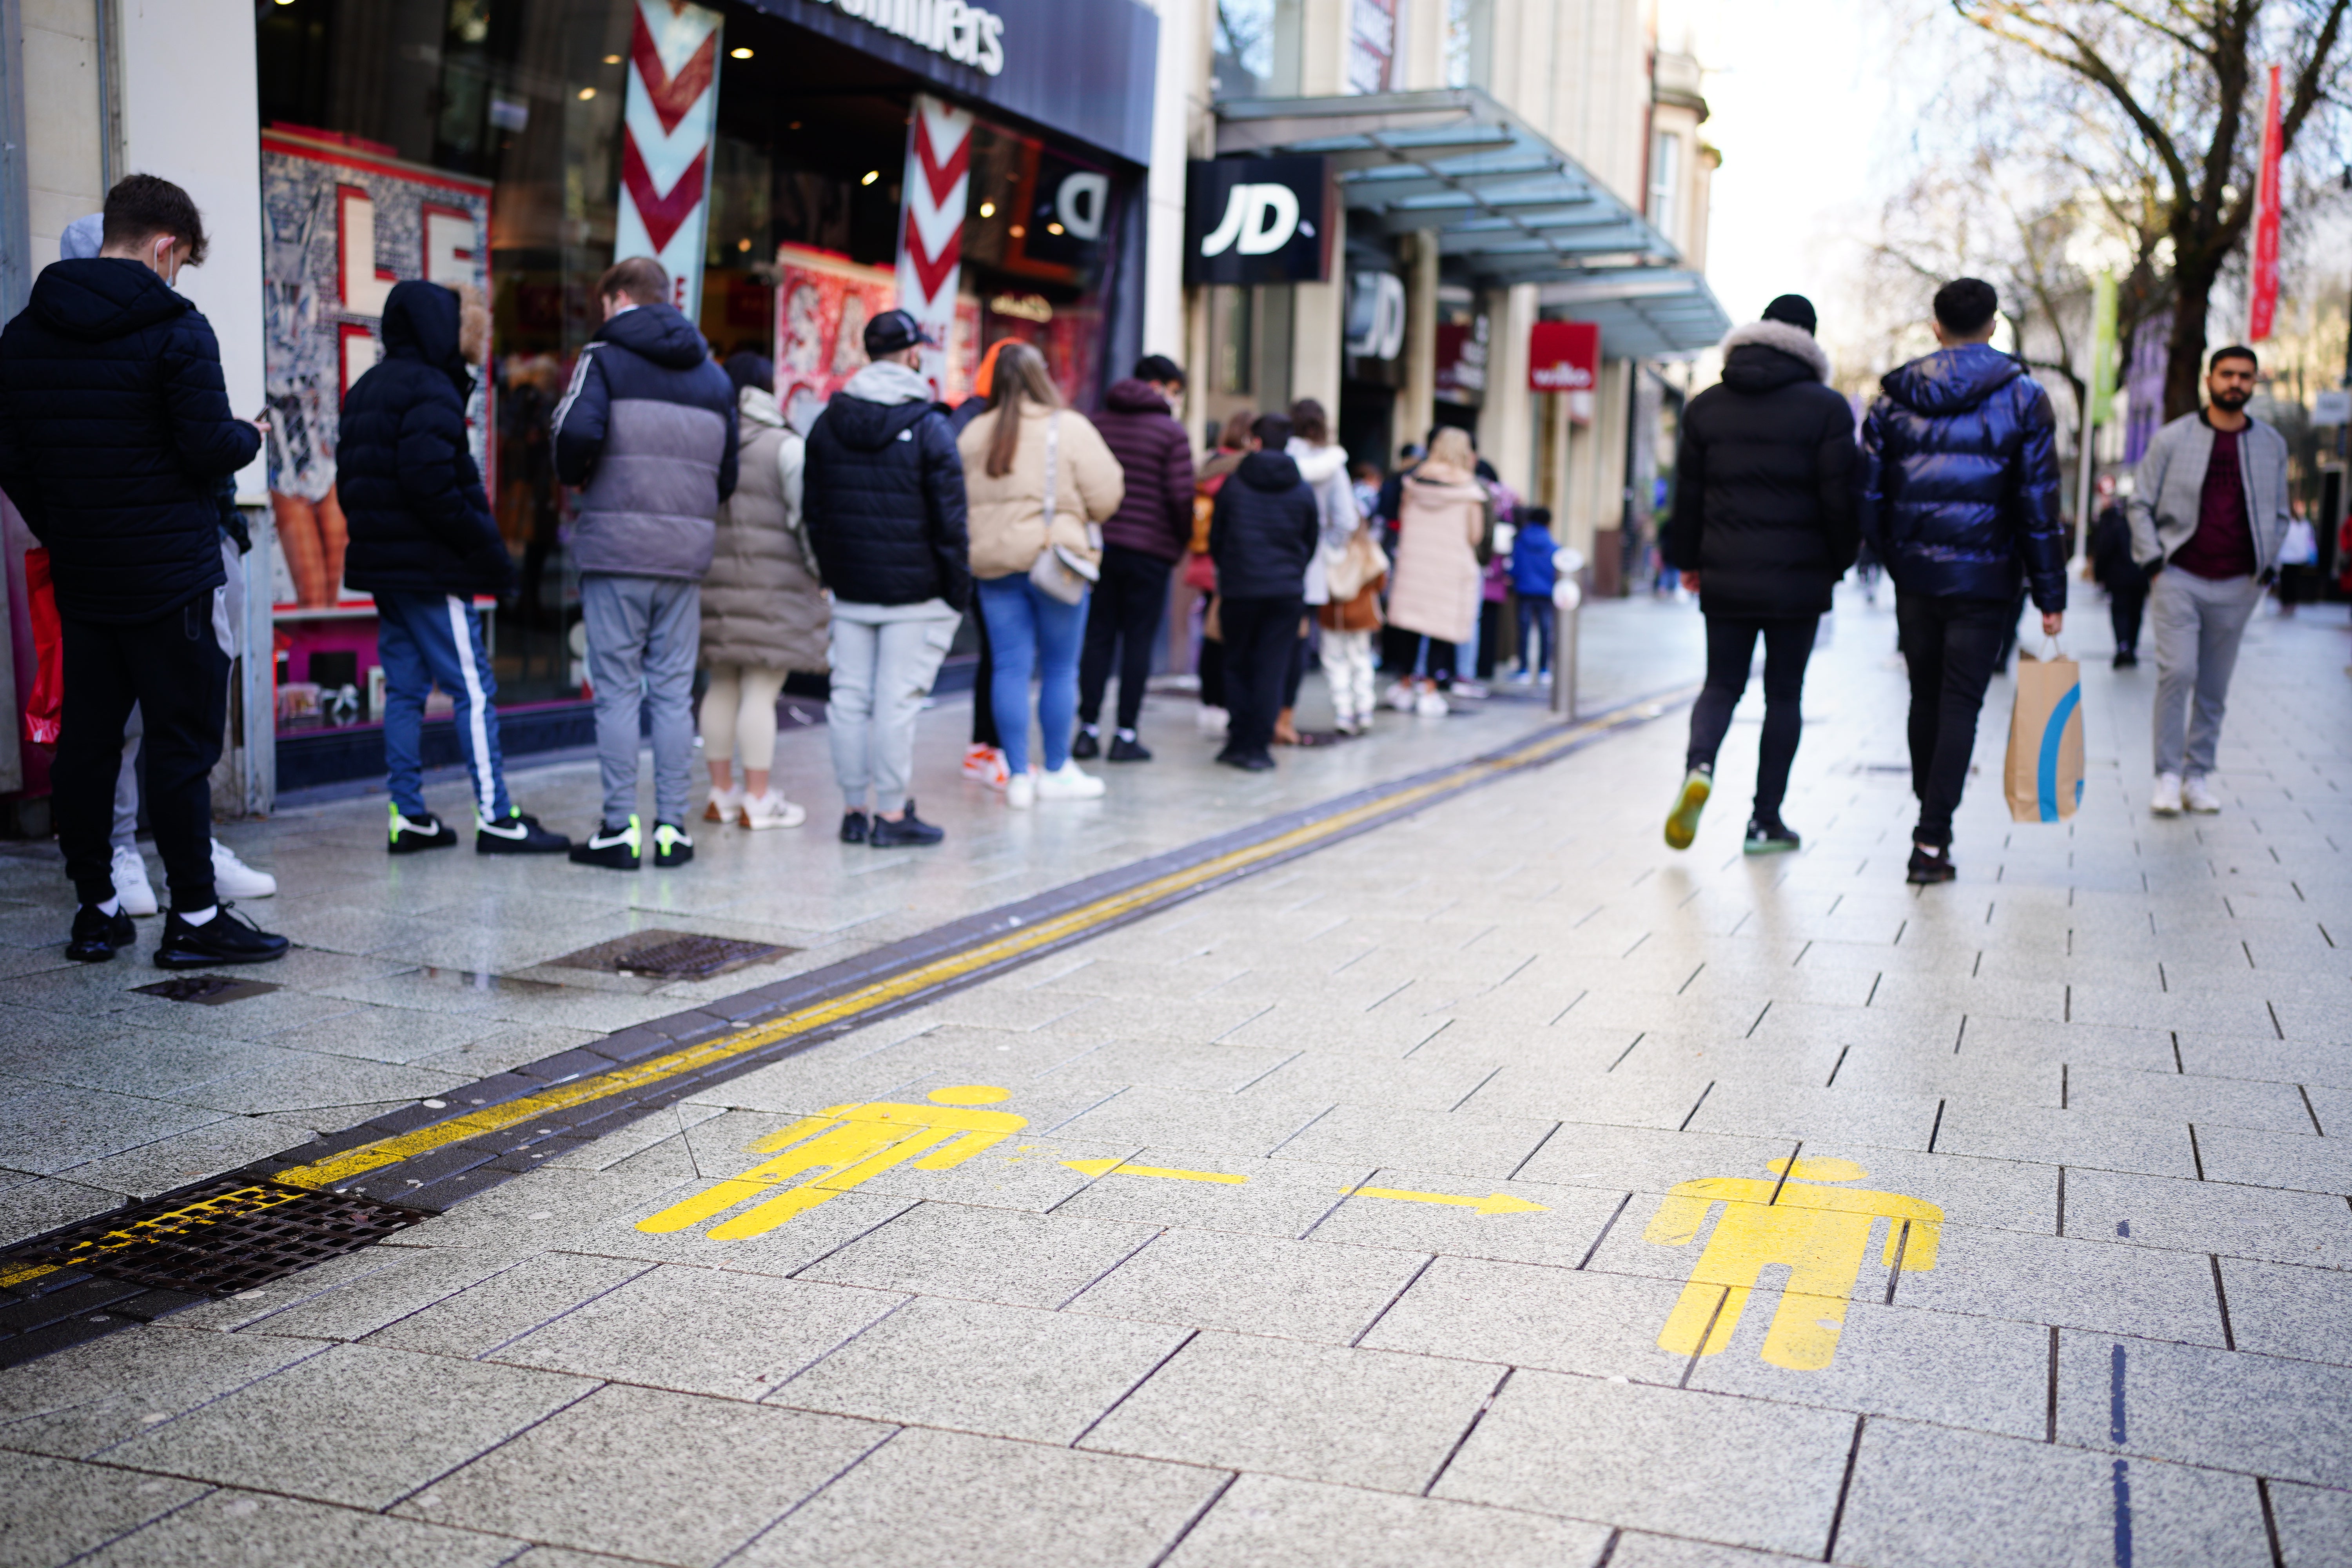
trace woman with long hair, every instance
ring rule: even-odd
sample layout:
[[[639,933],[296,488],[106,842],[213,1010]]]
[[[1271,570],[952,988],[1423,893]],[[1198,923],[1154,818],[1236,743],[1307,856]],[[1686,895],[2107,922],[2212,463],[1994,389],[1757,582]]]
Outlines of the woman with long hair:
[[[1077,700],[1077,665],[1087,611],[1085,593],[1070,603],[1033,581],[1033,571],[1048,553],[1091,570],[1101,560],[1098,524],[1117,510],[1125,491],[1122,469],[1096,429],[1082,415],[1065,407],[1039,352],[1024,342],[1002,348],[993,373],[990,411],[972,421],[957,439],[965,466],[971,568],[994,663],[989,692],[1005,759],[1007,805],[1024,810],[1038,800],[1090,798],[1103,793],[1103,782],[1080,771],[1068,758]],[[1044,771],[1030,770],[1028,700],[1033,669],[1040,675],[1037,712],[1043,733]]]
[[[1488,526],[1492,500],[1475,476],[1475,454],[1466,432],[1451,426],[1438,431],[1426,460],[1402,482],[1398,542],[1393,560],[1385,661],[1402,678],[1391,699],[1392,707],[1430,716],[1443,716],[1450,710],[1440,689],[1453,683],[1457,646],[1473,635],[1480,603],[1480,568],[1476,552]],[[1425,644],[1428,673],[1415,679],[1412,668]]]

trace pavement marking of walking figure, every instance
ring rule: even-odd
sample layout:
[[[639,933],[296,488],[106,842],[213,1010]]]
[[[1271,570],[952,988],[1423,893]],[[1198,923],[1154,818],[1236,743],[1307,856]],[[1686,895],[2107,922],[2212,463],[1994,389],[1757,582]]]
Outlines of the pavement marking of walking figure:
[[[1790,1271],[1760,1352],[1765,1362],[1794,1371],[1822,1370],[1830,1364],[1876,1219],[1889,1221],[1882,1260],[1886,1267],[1916,1272],[1934,1269],[1943,1210],[1934,1205],[1901,1194],[1814,1184],[1856,1182],[1870,1172],[1844,1159],[1781,1159],[1765,1163],[1781,1180],[1739,1177],[1704,1178],[1675,1184],[1645,1229],[1645,1241],[1677,1247],[1695,1241],[1714,1205],[1724,1210],[1656,1343],[1674,1355],[1715,1355],[1729,1346],[1761,1269],[1786,1264]]]
[[[767,1199],[713,1227],[708,1235],[718,1241],[757,1237],[872,1177],[909,1161],[919,1170],[947,1170],[995,1145],[1028,1123],[1013,1113],[969,1109],[1007,1100],[1012,1091],[993,1085],[956,1085],[931,1090],[926,1105],[883,1101],[838,1105],[803,1120],[751,1145],[751,1152],[782,1153],[639,1222],[638,1230],[658,1234],[686,1229],[757,1196]]]

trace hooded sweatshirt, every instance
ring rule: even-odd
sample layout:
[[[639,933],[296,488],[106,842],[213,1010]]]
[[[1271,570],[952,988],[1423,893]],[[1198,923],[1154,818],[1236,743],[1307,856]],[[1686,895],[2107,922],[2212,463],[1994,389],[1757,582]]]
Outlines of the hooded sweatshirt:
[[[1797,326],[1768,320],[1738,328],[1726,338],[1723,380],[1693,398],[1684,416],[1675,471],[1676,491],[1666,554],[1675,566],[1701,574],[1702,609],[1708,614],[1749,618],[1801,617],[1828,612],[1833,584],[1853,561],[1856,546],[1852,486],[1854,449],[1853,412],[1845,398],[1827,385],[1829,361],[1811,335]]]
[[[1303,598],[1308,567],[1317,551],[1321,524],[1313,492],[1301,477],[1297,462],[1286,453],[1260,450],[1245,455],[1215,496],[1209,549],[1217,568],[1219,595],[1230,598]]]
[[[1344,550],[1359,521],[1356,500],[1347,471],[1348,453],[1338,445],[1318,446],[1294,437],[1285,449],[1297,465],[1302,480],[1314,491],[1318,514],[1319,549],[1310,562],[1306,581],[1305,600],[1309,605],[1319,605],[1328,601],[1327,556]]]
[[[715,511],[736,488],[738,447],[734,388],[691,323],[672,305],[658,303],[634,306],[604,323],[579,356],[569,390],[553,416],[558,477],[567,485],[584,486],[572,540],[581,573],[699,580],[713,556]]]
[[[503,592],[512,581],[511,561],[494,522],[481,478],[469,450],[464,405],[474,378],[460,352],[461,304],[456,293],[437,284],[410,279],[393,287],[381,322],[385,357],[358,379],[344,398],[337,450],[339,498],[350,529],[344,581],[356,589],[463,595]]]
[[[962,464],[944,414],[930,399],[928,382],[901,363],[877,361],[857,372],[832,399],[808,433],[803,479],[803,518],[824,579],[839,604],[892,606],[941,602],[960,611],[971,599],[966,497]]]
[[[260,447],[259,431],[234,416],[226,395],[216,341],[205,317],[143,263],[125,258],[97,257],[55,262],[40,273],[26,309],[0,334],[0,484],[50,555],[58,607],[66,618],[132,625],[159,618],[224,583],[217,494],[222,481],[250,463]]]

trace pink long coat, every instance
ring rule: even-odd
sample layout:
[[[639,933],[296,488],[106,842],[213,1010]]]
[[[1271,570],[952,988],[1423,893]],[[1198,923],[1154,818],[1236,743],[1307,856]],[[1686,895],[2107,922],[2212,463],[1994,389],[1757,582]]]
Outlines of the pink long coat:
[[[1475,551],[1486,527],[1486,492],[1474,478],[1459,471],[1426,466],[1403,480],[1398,545],[1393,564],[1388,619],[1393,626],[1450,643],[1464,643],[1473,634],[1480,595],[1480,572]]]

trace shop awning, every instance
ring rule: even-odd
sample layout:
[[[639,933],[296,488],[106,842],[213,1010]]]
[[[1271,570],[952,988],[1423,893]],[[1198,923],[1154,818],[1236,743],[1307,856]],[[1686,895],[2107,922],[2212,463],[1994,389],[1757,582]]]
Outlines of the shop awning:
[[[1447,278],[1493,288],[1528,282],[1545,286],[1544,301],[1602,324],[1604,351],[1612,356],[1644,357],[1694,352],[1717,342],[1730,324],[1701,275],[1681,268],[1679,252],[1636,211],[1530,126],[1479,89],[1452,89],[1371,95],[1220,100],[1217,106],[1219,154],[1317,154],[1329,159],[1354,232],[1434,234]]]

